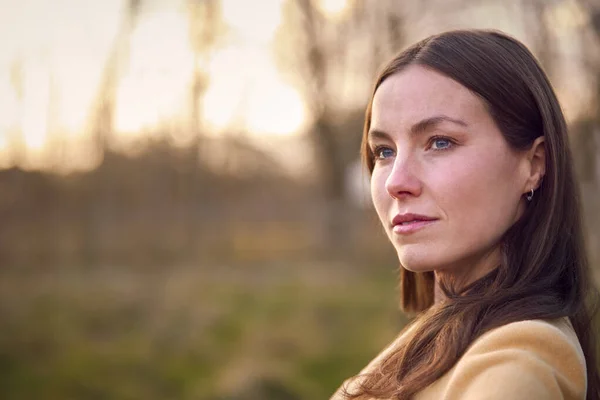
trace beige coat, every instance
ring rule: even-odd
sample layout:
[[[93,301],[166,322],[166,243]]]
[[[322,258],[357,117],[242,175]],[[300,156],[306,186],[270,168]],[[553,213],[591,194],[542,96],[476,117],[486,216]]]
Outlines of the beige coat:
[[[585,359],[577,337],[569,321],[565,318],[550,321],[542,320],[521,321],[505,325],[488,332],[476,340],[454,366],[446,374],[416,395],[413,400],[559,400],[585,400],[587,387]],[[395,346],[402,341],[406,334],[402,334],[360,373],[370,372]],[[340,387],[330,400],[344,400]],[[354,385],[346,386],[351,392]]]

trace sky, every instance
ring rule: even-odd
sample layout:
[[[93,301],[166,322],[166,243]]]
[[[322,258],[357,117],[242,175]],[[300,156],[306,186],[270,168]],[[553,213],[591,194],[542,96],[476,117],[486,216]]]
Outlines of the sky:
[[[27,151],[26,167],[42,167],[48,162],[50,145],[60,142],[70,156],[66,159],[75,167],[93,159],[86,150],[89,146],[90,116],[98,92],[103,70],[123,19],[124,0],[0,0],[0,167],[11,163],[9,151],[21,140]],[[201,106],[208,132],[218,135],[228,131],[241,132],[256,138],[283,138],[301,132],[310,118],[299,92],[277,69],[273,53],[274,36],[282,22],[282,0],[221,0],[225,33],[205,64],[201,65],[210,78]],[[174,142],[184,144],[189,141],[189,99],[194,59],[189,43],[189,19],[184,0],[143,0],[143,7],[129,40],[130,53],[119,66],[120,76],[116,93],[115,144],[126,150],[135,145],[137,138],[160,126],[174,127]],[[458,14],[464,21],[449,17],[445,23],[433,14],[411,19],[411,32],[415,40],[442,28],[456,28],[451,24],[472,25],[475,20],[494,27],[506,29],[522,38],[509,7],[499,6],[495,11],[486,6],[478,11]],[[577,109],[577,102],[571,100],[581,97],[577,82],[571,79],[556,85],[559,95],[566,99],[567,114]],[[347,0],[319,0],[321,9],[331,17],[342,15],[347,8]],[[572,1],[563,1],[555,9],[556,25],[573,18]],[[578,51],[562,34],[556,37],[564,42],[568,52]],[[565,75],[577,75],[571,69]]]
[[[49,142],[60,140],[70,149],[84,148],[89,135],[89,119],[107,58],[112,48],[123,17],[123,0],[0,0],[0,146],[0,164],[8,162],[7,149],[20,140],[27,149],[29,166],[43,165]],[[284,136],[298,133],[307,121],[307,114],[300,94],[282,78],[275,65],[272,52],[272,41],[281,21],[281,6],[284,0],[263,0],[259,3],[243,0],[222,0],[222,15],[227,31],[204,68],[211,78],[201,106],[210,132],[217,134],[236,128],[251,135]],[[168,123],[178,123],[184,126],[189,115],[189,93],[194,61],[189,42],[189,22],[184,0],[145,0],[140,16],[131,34],[129,58],[120,67],[120,77],[116,94],[115,128],[117,132],[116,142],[125,148],[146,131]],[[344,9],[346,0],[321,0],[323,10],[333,15]],[[182,133],[177,139],[184,144],[189,138]],[[86,151],[79,151],[84,159]]]

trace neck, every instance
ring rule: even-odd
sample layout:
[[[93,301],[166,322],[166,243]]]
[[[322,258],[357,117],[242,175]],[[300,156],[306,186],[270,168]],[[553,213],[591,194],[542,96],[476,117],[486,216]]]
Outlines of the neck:
[[[444,293],[441,289],[440,282],[441,278],[445,283],[451,283],[451,286],[454,290],[466,287],[471,283],[483,277],[497,267],[501,262],[501,251],[498,246],[492,250],[477,258],[477,261],[463,262],[460,264],[471,266],[466,268],[464,267],[458,268],[452,267],[434,271],[435,280],[434,287],[434,304],[438,304],[443,301],[446,297]]]
[[[439,283],[438,279],[436,274],[436,276],[434,286],[434,304],[437,305],[442,302],[445,298],[445,295],[441,289]]]

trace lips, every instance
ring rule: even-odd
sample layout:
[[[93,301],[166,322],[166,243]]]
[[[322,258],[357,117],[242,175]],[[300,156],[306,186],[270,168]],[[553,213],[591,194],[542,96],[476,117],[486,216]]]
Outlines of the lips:
[[[422,221],[432,221],[436,219],[437,218],[434,218],[422,215],[409,213],[404,214],[398,215],[393,218],[392,223],[393,226],[398,225],[404,225],[408,223]]]
[[[396,233],[405,234],[414,232],[423,228],[433,223],[437,218],[430,217],[422,215],[410,213],[406,213],[399,215],[395,216],[392,221],[392,230]]]

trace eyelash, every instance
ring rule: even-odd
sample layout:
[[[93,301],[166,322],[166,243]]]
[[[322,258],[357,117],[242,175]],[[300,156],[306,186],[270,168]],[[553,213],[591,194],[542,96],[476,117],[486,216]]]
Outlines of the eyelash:
[[[433,136],[429,139],[428,144],[428,148],[430,148],[434,151],[442,151],[450,149],[455,145],[456,145],[456,142],[452,139],[448,137],[444,136]],[[446,148],[440,149],[435,149],[431,148],[431,145],[438,140],[443,140],[448,142],[449,144],[450,145]]]
[[[375,161],[381,160],[385,159],[380,157],[377,155],[381,152],[380,151],[388,149],[391,150],[391,148],[387,146],[381,145],[379,145],[377,146],[371,150]]]
[[[457,144],[454,140],[448,137],[444,136],[432,136],[427,143],[427,149],[431,149],[433,151],[445,151],[453,148]],[[388,146],[382,145],[378,145],[371,150],[375,161],[382,160],[386,159],[378,156],[380,151],[388,149],[393,150]],[[443,140],[448,142],[448,147],[439,149],[432,148],[433,143],[438,140]]]

